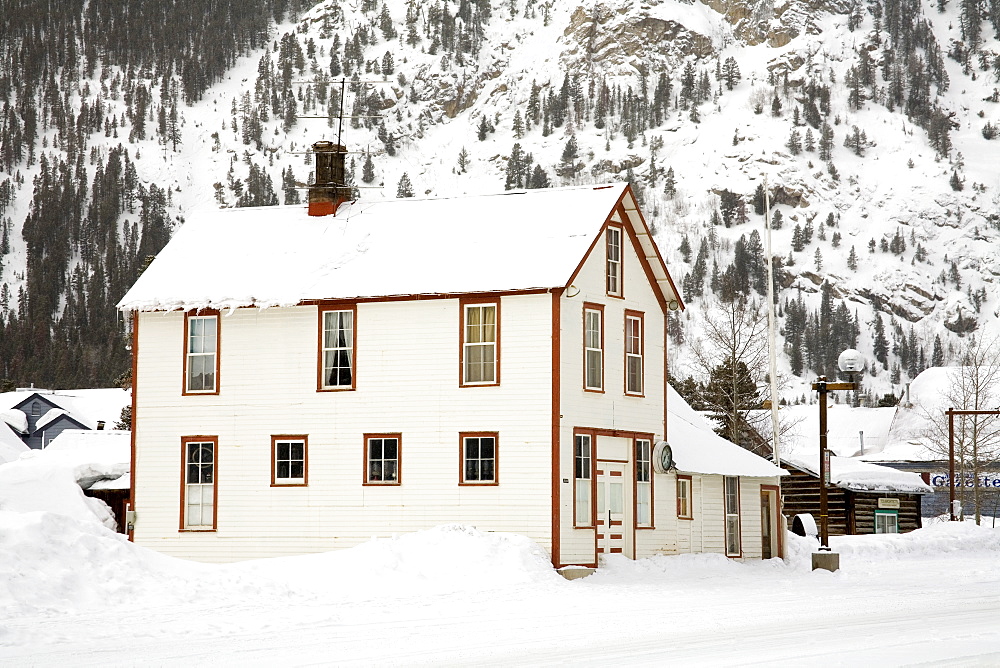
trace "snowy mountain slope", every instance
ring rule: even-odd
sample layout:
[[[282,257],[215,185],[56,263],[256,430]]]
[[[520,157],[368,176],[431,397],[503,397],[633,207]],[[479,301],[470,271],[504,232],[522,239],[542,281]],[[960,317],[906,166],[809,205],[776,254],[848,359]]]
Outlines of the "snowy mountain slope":
[[[854,319],[858,348],[872,361],[876,355],[876,316],[882,321],[888,349],[865,383],[875,395],[896,392],[912,373],[933,362],[936,337],[946,362],[955,357],[969,331],[996,333],[1000,300],[997,289],[1000,174],[982,128],[1000,121],[1000,106],[991,101],[998,84],[991,54],[999,49],[989,22],[983,22],[981,45],[967,65],[942,55],[963,38],[961,7],[891,3],[863,6],[833,3],[694,3],[606,0],[592,6],[516,0],[508,2],[385,3],[322,2],[295,22],[274,27],[270,48],[238,59],[223,81],[209,88],[200,101],[178,108],[179,143],[165,140],[149,120],[150,138],[128,142],[124,124],[118,138],[91,136],[91,145],[103,154],[122,141],[142,183],[157,183],[170,193],[169,211],[177,225],[195,207],[230,206],[275,192],[277,201],[293,201],[309,178],[309,157],[302,154],[313,140],[338,138],[329,121],[335,88],[298,83],[331,77],[331,54],[336,53],[339,77],[347,60],[365,85],[345,98],[345,115],[381,114],[382,118],[344,121],[343,143],[372,155],[372,183],[364,181],[364,155],[355,155],[353,176],[363,198],[393,197],[404,173],[418,196],[486,192],[528,185],[537,169],[551,184],[586,183],[629,178],[645,201],[645,210],[678,285],[692,274],[700,241],[709,241],[708,269],[727,270],[740,237],[765,228],[751,204],[755,189],[766,179],[785,224],[773,233],[774,252],[785,265],[778,272],[785,348],[781,372],[807,381],[820,371],[820,362],[792,362],[792,348],[808,345],[789,331],[785,303],[800,298],[810,313],[820,309],[824,281]],[[926,18],[914,57],[939,70],[927,93],[951,124],[948,150],[898,104],[891,112],[883,101],[894,86],[891,57],[907,57],[889,25],[902,11]],[[0,281],[7,285],[12,309],[24,280],[25,252],[18,231],[29,211],[36,166],[21,165],[24,182],[7,211],[12,227]],[[819,88],[823,119],[832,131],[829,161],[808,148],[807,130],[818,145],[822,131],[806,123],[809,90]],[[689,341],[700,328],[712,290],[706,274],[702,296],[686,294],[689,308],[680,320]],[[745,224],[712,225],[725,194],[737,194],[749,212]],[[861,53],[870,55],[878,74],[852,99],[851,70],[864,65]],[[694,373],[687,344],[681,344],[674,373]],[[792,250],[796,226],[815,231],[800,250]],[[125,98],[104,100],[110,116],[126,114]],[[153,101],[163,99],[162,79],[146,78]],[[668,167],[673,169],[676,194],[664,194]],[[920,350],[902,356],[898,345],[909,338]],[[732,90],[727,85],[730,58],[739,67]],[[804,393],[804,384],[792,382],[786,391],[790,399]],[[90,85],[92,99],[100,92],[103,67]],[[804,147],[796,152],[788,146],[793,129]],[[686,236],[694,251],[686,260],[679,243]],[[856,150],[843,145],[857,127]],[[118,69],[106,63],[105,86]],[[51,129],[38,141],[51,143],[58,133]],[[291,90],[296,101],[291,112],[284,92]],[[564,103],[562,123],[555,123],[561,97]],[[657,88],[662,73],[671,90]],[[965,188],[952,189],[953,174]],[[156,102],[146,112],[155,121]]]

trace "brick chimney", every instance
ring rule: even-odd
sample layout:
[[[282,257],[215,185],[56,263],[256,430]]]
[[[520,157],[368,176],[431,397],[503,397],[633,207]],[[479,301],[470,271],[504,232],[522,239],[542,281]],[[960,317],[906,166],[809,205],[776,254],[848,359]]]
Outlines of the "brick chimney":
[[[334,215],[340,203],[351,200],[351,189],[346,186],[346,177],[345,162],[346,148],[330,141],[318,141],[312,145],[315,165],[315,183],[309,185],[308,196],[308,215],[313,216]]]

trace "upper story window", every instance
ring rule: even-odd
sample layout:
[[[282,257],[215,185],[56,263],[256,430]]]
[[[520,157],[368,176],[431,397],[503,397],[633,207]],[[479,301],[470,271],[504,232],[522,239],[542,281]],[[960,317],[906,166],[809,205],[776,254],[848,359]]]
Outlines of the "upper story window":
[[[347,309],[339,308],[320,311],[321,325],[320,360],[320,380],[319,389],[324,390],[355,389],[355,308]]]
[[[603,306],[585,303],[584,308],[584,389],[592,391],[603,391],[603,349],[604,339],[603,316]]]
[[[463,302],[461,306],[462,318],[461,335],[461,385],[499,385],[499,357],[498,352],[499,330],[499,303],[467,303]]]
[[[218,314],[198,315],[188,314],[185,320],[185,337],[186,341],[184,394],[203,393],[207,394],[218,393],[218,378],[219,360],[218,356],[219,338]]]
[[[36,417],[41,415],[41,406],[39,402],[36,401],[31,404],[31,416]]]
[[[217,494],[216,461],[217,439],[213,437],[182,437],[184,464],[184,478],[182,488],[181,513],[181,530],[214,530],[216,526],[216,500]]]
[[[462,460],[462,484],[494,484],[498,483],[497,472],[497,444],[498,436],[496,432],[485,432],[483,433],[464,433],[460,435],[462,446],[461,456]]]
[[[365,454],[366,466],[364,483],[382,485],[400,485],[400,454],[401,434],[365,434]]]
[[[635,439],[635,446],[636,505],[636,526],[641,527],[652,527],[652,493],[651,470],[651,439]]]
[[[622,230],[618,227],[608,226],[606,233],[606,255],[607,259],[606,276],[606,284],[607,294],[613,296],[622,296]]]
[[[643,391],[643,314],[627,310],[625,320],[625,371],[626,385],[625,390],[627,394],[641,395]]]
[[[294,486],[296,485],[303,486],[307,484],[307,466],[308,462],[307,451],[308,437],[304,436],[272,436],[272,485]]]

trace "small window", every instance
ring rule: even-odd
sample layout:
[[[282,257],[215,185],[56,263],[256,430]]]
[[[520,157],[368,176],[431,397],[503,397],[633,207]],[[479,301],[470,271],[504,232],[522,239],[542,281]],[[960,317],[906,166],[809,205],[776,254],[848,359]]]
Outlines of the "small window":
[[[473,303],[462,305],[463,318],[462,325],[462,385],[496,385],[499,381],[498,356],[499,325],[498,312],[500,306],[496,303]]]
[[[625,339],[626,357],[625,361],[626,393],[640,396],[643,392],[643,314],[629,311],[626,315],[625,322]]]
[[[200,316],[188,315],[186,319],[185,393],[217,393],[218,353],[219,332],[217,315],[206,315]]]
[[[891,511],[875,510],[875,534],[898,533],[898,515],[896,511]]]
[[[181,528],[185,530],[214,530],[216,513],[216,442],[214,437],[184,437],[182,441],[184,456],[184,479],[182,489],[182,513]]]
[[[678,475],[676,481],[677,515],[678,519],[693,519],[692,491],[692,480],[691,476]]]
[[[599,305],[585,305],[584,310],[584,389],[591,391],[603,391],[603,308]]]
[[[607,294],[614,296],[622,296],[622,290],[621,236],[622,232],[621,228],[608,226],[606,235],[607,263],[606,280],[607,278]]]
[[[724,478],[725,530],[726,552],[727,556],[741,556],[741,535],[739,493],[739,477],[727,476]]]
[[[272,436],[272,457],[273,463],[272,474],[272,486],[282,485],[301,486],[307,485],[307,444],[308,440],[306,436]]]
[[[469,433],[460,435],[462,464],[462,484],[477,484],[482,485],[497,484],[497,454],[498,436],[496,432],[490,433]]]
[[[322,325],[321,342],[321,369],[320,390],[355,389],[355,311],[351,309],[321,310]]]
[[[36,417],[41,415],[41,406],[39,402],[36,401],[31,404],[31,416]]]
[[[651,441],[647,439],[635,439],[636,503],[636,526],[641,527],[652,527],[652,494],[651,471]]]
[[[400,485],[400,454],[401,434],[370,434],[365,436],[366,464],[364,484],[383,485]]]
[[[574,517],[575,525],[579,527],[588,527],[593,526],[592,500],[592,458],[591,454],[592,438],[587,434],[579,434],[575,436],[574,456],[575,504]]]

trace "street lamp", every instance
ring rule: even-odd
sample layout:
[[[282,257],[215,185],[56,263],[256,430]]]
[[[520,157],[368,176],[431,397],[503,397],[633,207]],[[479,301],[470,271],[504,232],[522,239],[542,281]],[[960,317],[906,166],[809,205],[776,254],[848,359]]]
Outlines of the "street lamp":
[[[820,552],[812,554],[812,570],[821,569],[835,571],[839,569],[839,554],[830,551],[829,542],[829,523],[827,489],[830,479],[830,454],[827,448],[827,395],[830,390],[857,390],[856,374],[864,369],[864,360],[860,353],[852,348],[842,352],[838,359],[838,368],[849,375],[851,382],[828,382],[826,376],[820,376],[811,388],[819,393],[819,449],[820,523]]]

